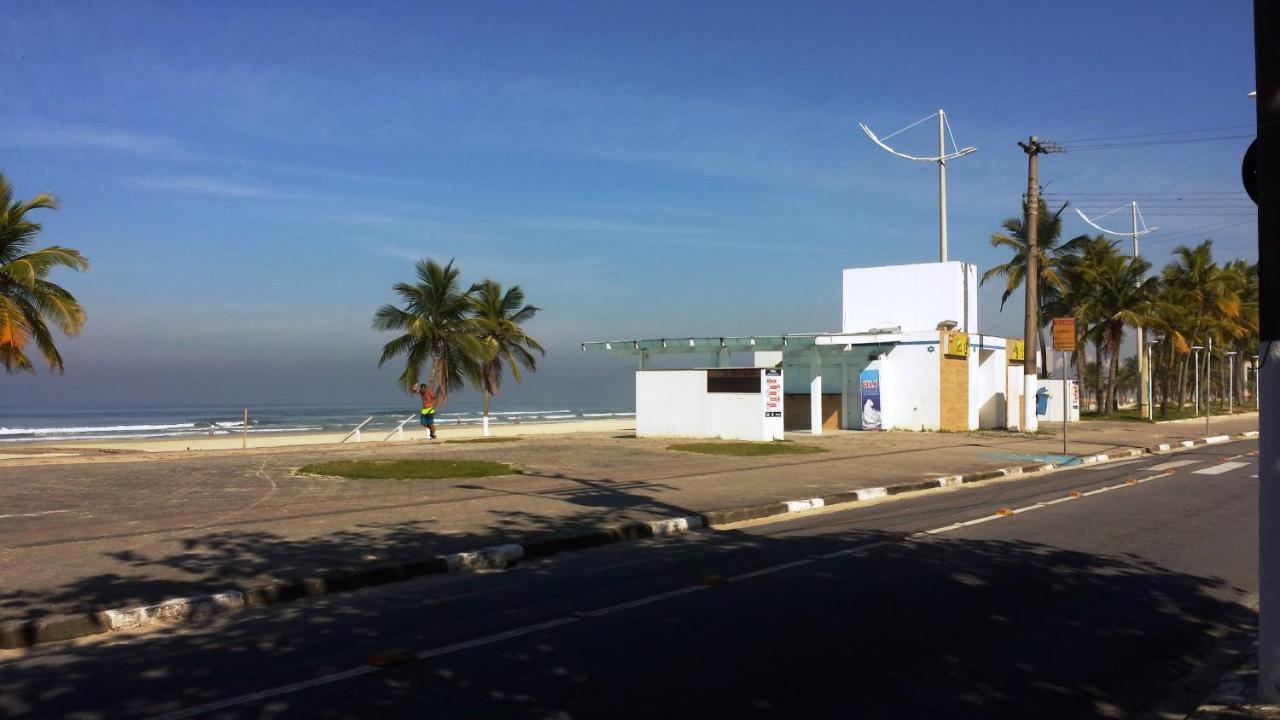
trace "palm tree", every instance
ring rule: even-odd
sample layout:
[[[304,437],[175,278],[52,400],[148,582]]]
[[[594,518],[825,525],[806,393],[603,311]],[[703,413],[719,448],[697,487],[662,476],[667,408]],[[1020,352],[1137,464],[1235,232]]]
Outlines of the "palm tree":
[[[1046,317],[1073,317],[1076,321],[1076,335],[1074,353],[1077,376],[1083,380],[1088,378],[1091,386],[1095,388],[1096,404],[1101,404],[1100,382],[1093,379],[1101,376],[1086,373],[1086,348],[1088,341],[1093,340],[1097,346],[1102,343],[1101,335],[1096,328],[1091,332],[1090,327],[1097,319],[1090,316],[1091,307],[1087,302],[1093,293],[1092,276],[1101,265],[1117,254],[1116,243],[1101,235],[1093,236],[1079,236],[1060,246],[1055,261],[1060,284],[1043,305]]]
[[[1189,324],[1182,332],[1194,344],[1203,344],[1212,336],[1217,347],[1224,347],[1224,341],[1239,337],[1242,327],[1248,324],[1243,318],[1244,304],[1241,294],[1247,290],[1247,280],[1239,274],[1225,270],[1213,261],[1212,252],[1213,240],[1206,240],[1193,248],[1179,245],[1174,251],[1175,261],[1167,265],[1162,272],[1163,280],[1178,296],[1183,304]],[[1184,371],[1179,393],[1180,400],[1185,391],[1186,379]]]
[[[1120,363],[1119,353],[1125,327],[1148,326],[1154,314],[1154,302],[1159,285],[1158,278],[1146,276],[1151,266],[1150,262],[1141,258],[1113,255],[1098,265],[1090,274],[1092,293],[1086,301],[1086,314],[1097,319],[1097,328],[1102,331],[1110,361],[1107,385],[1100,411],[1103,415],[1109,413],[1116,400]]]
[[[1259,345],[1259,279],[1257,263],[1251,264],[1244,260],[1234,260],[1224,265],[1224,270],[1236,276],[1234,283],[1239,287],[1238,293],[1241,299],[1241,311],[1230,349],[1236,351],[1242,359],[1256,352]],[[1243,392],[1244,386],[1244,362],[1235,362],[1233,386]]]
[[[425,366],[429,364],[428,382],[444,405],[450,391],[461,388],[485,354],[471,315],[476,286],[463,290],[459,280],[460,272],[451,261],[443,266],[431,259],[416,262],[417,283],[397,283],[392,287],[403,303],[403,308],[388,304],[377,310],[372,324],[375,330],[404,332],[385,344],[378,364],[379,368],[395,356],[406,355],[406,366],[398,381],[408,391],[419,379]]]
[[[1065,203],[1055,212],[1049,213],[1043,199],[1039,199],[1037,225],[1038,301],[1039,309],[1052,302],[1055,294],[1061,291],[1063,282],[1059,272],[1058,258],[1063,254],[1063,249],[1058,246],[1062,226],[1061,215],[1069,204]],[[1027,214],[1027,204],[1024,198],[1022,205],[1022,217],[1008,218],[1002,222],[1005,233],[994,233],[989,237],[992,247],[1009,249],[1014,253],[1009,262],[991,268],[982,275],[980,285],[996,277],[1005,277],[1005,288],[1001,297],[1001,311],[1007,301],[1023,283],[1026,269],[1027,251],[1027,238],[1024,218]],[[1048,368],[1047,353],[1041,332],[1040,345],[1042,367]],[[1041,321],[1047,320],[1045,314],[1040,312]]]
[[[41,224],[27,218],[27,212],[38,209],[57,209],[56,199],[48,194],[41,194],[26,202],[14,200],[12,187],[0,172],[0,360],[8,372],[25,371],[34,372],[34,366],[24,350],[32,340],[51,369],[60,373],[64,368],[63,360],[54,342],[49,323],[68,336],[75,335],[84,327],[85,314],[79,302],[65,289],[47,279],[51,270],[58,266],[83,271],[89,268],[89,261],[76,250],[55,245],[31,252],[30,247],[42,228]]]
[[[487,280],[475,286],[471,300],[474,330],[483,349],[482,360],[471,368],[472,384],[482,391],[484,427],[487,436],[490,398],[498,395],[502,378],[508,368],[517,384],[521,381],[521,368],[534,373],[537,369],[537,354],[545,356],[545,351],[538,341],[524,331],[521,325],[535,316],[542,309],[524,303],[524,292],[517,284],[504,292],[501,284],[492,280]]]

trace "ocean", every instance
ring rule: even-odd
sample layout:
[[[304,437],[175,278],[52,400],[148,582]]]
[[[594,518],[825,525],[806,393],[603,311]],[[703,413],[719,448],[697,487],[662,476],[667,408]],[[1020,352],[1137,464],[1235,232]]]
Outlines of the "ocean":
[[[242,433],[243,407],[218,405],[114,407],[100,406],[46,409],[0,405],[0,442],[94,440],[222,435]],[[398,406],[338,405],[283,405],[250,407],[249,434],[316,432],[350,430],[371,417],[365,432],[391,432],[402,420],[411,419],[407,429],[416,427],[416,411],[410,401]],[[536,407],[491,409],[490,421],[494,426],[526,422],[569,422],[587,419],[635,417],[631,408],[548,407]],[[462,403],[452,404],[436,416],[440,425],[478,425],[481,421],[480,407]]]

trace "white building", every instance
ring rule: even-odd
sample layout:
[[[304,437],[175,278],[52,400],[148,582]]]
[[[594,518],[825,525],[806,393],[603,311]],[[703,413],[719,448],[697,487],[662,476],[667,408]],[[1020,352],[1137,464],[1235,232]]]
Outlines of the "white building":
[[[764,439],[774,436],[774,424],[765,424],[763,384],[755,381],[736,405],[711,390],[709,370],[650,370],[649,359],[656,354],[691,353],[709,357],[713,368],[729,368],[732,353],[751,352],[755,369],[781,368],[784,394],[781,423],[787,430],[888,429],[959,431],[1018,426],[1022,383],[1022,341],[980,334],[978,326],[976,266],[961,261],[847,269],[843,271],[842,327],[839,332],[740,337],[663,338],[582,343],[583,351],[602,351],[637,357],[637,434]],[[750,422],[740,420],[749,407]]]

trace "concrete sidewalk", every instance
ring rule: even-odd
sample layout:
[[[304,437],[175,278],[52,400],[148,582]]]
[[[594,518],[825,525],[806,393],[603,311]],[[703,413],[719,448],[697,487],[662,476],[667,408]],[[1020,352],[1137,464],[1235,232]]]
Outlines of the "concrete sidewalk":
[[[625,435],[550,436],[496,444],[400,444],[366,448],[336,447],[220,453],[160,460],[0,466],[0,622],[155,602],[163,599],[408,560],[513,541],[527,541],[619,523],[693,514],[704,511],[1061,459],[1061,439],[1051,436],[1026,437],[1007,433],[844,433],[820,436],[794,435],[794,440],[826,449],[821,454],[759,458],[708,456],[666,450],[671,441],[641,440]],[[419,457],[487,459],[517,464],[525,475],[470,481],[360,481],[294,476],[293,468],[322,458]],[[1086,422],[1072,429],[1071,453],[1083,455],[1205,436],[1202,420],[1154,425],[1128,422]],[[1256,430],[1256,415],[1213,420],[1212,434]]]

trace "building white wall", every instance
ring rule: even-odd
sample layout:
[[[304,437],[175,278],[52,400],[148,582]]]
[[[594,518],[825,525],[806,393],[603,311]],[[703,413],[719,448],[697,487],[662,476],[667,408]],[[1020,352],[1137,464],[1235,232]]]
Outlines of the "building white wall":
[[[753,366],[762,368],[775,367],[783,361],[783,351],[753,351]]]
[[[978,332],[977,289],[976,265],[955,261],[943,263],[929,263],[863,268],[846,268],[843,272],[843,333],[862,333],[872,329],[898,326],[904,332],[935,330],[940,322],[949,320],[957,323],[957,329],[973,334]]]
[[[900,344],[895,346],[882,358],[881,369],[882,422],[885,429],[924,430],[938,430],[940,426],[940,349],[935,331],[933,344]]]
[[[706,370],[655,370],[636,372],[636,436],[657,436],[700,437],[705,423]]]
[[[1007,409],[1006,384],[1006,352],[1003,338],[992,338],[988,336],[974,336],[971,340],[971,365],[970,400],[971,426],[984,429],[1004,428],[1006,424]]]
[[[766,418],[763,380],[758,393],[707,393],[707,369],[685,370],[644,370],[636,372],[636,432],[638,437],[671,437],[735,439],[759,441],[783,438],[783,418]]]
[[[1046,414],[1038,415],[1039,422],[1061,423],[1063,419],[1063,381],[1059,379],[1038,379],[1038,387],[1045,388],[1049,391],[1049,400]],[[1068,401],[1070,416],[1069,422],[1079,422],[1079,398],[1078,391],[1069,396]],[[1076,380],[1068,380],[1068,392],[1076,388]]]
[[[1021,421],[1024,367],[1020,364],[1008,364],[1006,371],[1006,428],[1013,430],[1021,430]]]

